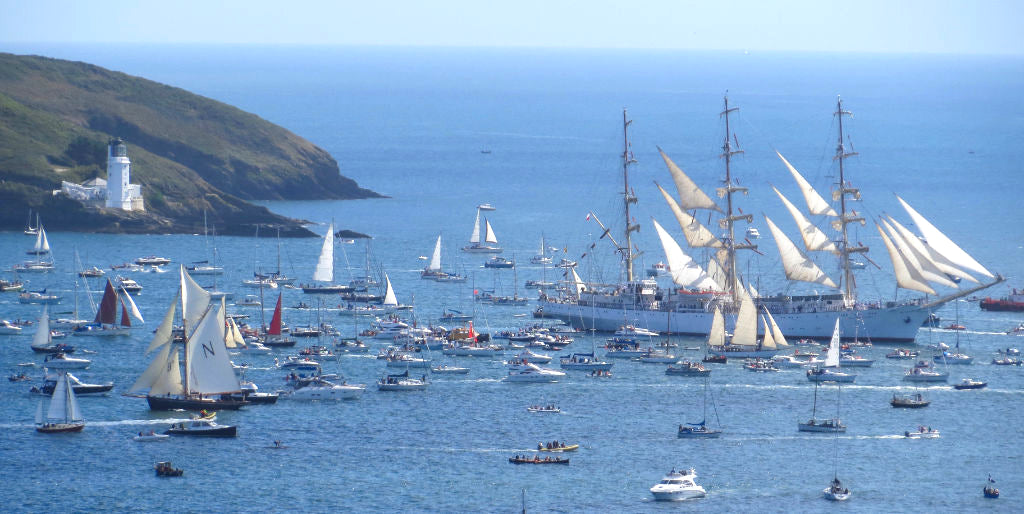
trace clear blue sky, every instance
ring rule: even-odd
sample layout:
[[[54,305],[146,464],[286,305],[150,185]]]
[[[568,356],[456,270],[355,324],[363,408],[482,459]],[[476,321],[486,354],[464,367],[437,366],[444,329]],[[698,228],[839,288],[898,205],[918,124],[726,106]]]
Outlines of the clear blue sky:
[[[0,0],[0,51],[4,43],[156,43],[376,45],[418,46],[632,48],[886,52],[915,53],[1024,54],[1024,0],[703,0],[462,0],[404,1],[400,0],[322,1],[298,0],[166,0],[162,1]]]

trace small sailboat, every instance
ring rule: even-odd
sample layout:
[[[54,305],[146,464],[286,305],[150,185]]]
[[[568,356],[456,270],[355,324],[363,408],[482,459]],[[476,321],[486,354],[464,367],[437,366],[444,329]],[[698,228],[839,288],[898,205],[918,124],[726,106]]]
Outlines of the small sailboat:
[[[307,284],[302,286],[303,292],[309,294],[335,294],[353,292],[353,287],[346,285],[333,284],[334,278],[334,224],[331,222],[326,233],[313,277],[313,284]],[[274,285],[276,288],[276,282],[271,281]]]
[[[710,428],[706,425],[707,417],[707,400],[710,392],[711,394],[711,401],[718,425],[721,426],[714,400],[714,396],[709,390],[709,386],[710,378],[709,374],[705,374],[702,403],[703,413],[702,420],[698,423],[687,423],[678,427],[677,434],[677,438],[719,438],[723,430]],[[724,326],[724,319],[720,310],[716,308],[712,323],[712,327],[709,333],[708,340],[709,346],[715,342],[724,342],[725,335]]]
[[[144,322],[140,312],[128,292],[121,288],[121,295],[114,288],[113,283],[108,279],[95,319],[92,323],[78,326],[71,332],[75,336],[126,336],[131,334],[132,325],[131,318]],[[120,306],[120,320],[118,320],[118,306]]]
[[[488,220],[484,218],[482,227],[480,212],[483,210],[495,210],[485,203],[484,205],[478,206],[472,234],[469,241],[470,245],[466,246],[461,249],[465,252],[474,253],[500,253],[504,250],[497,244],[497,238]],[[483,232],[483,238],[481,241],[481,232]]]
[[[774,337],[765,337],[762,341],[758,341],[757,335],[758,325],[758,313],[753,301],[746,289],[737,285],[736,292],[740,297],[740,306],[732,338],[729,342],[720,345],[708,344],[708,351],[710,355],[729,358],[771,358],[779,351],[778,347],[774,342]]]
[[[846,432],[846,426],[842,424],[841,420],[838,416],[828,419],[816,419],[816,406],[819,386],[821,381],[815,381],[814,402],[812,406],[812,416],[810,420],[805,423],[798,423],[798,431],[805,432]],[[838,318],[836,324],[826,360],[825,365],[828,366],[832,364],[838,365],[839,359],[839,321]],[[841,392],[841,385],[837,397]]]
[[[37,226],[36,241],[32,248],[26,252],[29,255],[33,255],[37,258],[12,267],[15,272],[44,273],[55,269],[55,265],[53,259],[49,242],[45,230],[41,224],[37,220]]]
[[[36,431],[43,433],[79,432],[84,428],[85,424],[74,392],[67,374],[63,372],[58,380],[45,419],[43,415],[42,402],[39,403],[36,415]]]
[[[36,214],[36,223],[34,227],[32,224],[32,213],[30,208],[27,221],[26,227],[23,233],[26,235],[37,235],[39,230],[39,213]]]
[[[34,246],[26,252],[29,255],[45,255],[50,253],[50,247],[45,229],[40,225],[37,232],[37,237]]]
[[[283,335],[282,306],[282,294],[280,293],[277,301],[270,325],[266,330],[262,344],[268,347],[291,347],[297,344],[295,340]]]
[[[856,376],[840,371],[840,349],[839,320],[837,320],[832,338],[830,343],[825,361],[822,366],[817,366],[811,369],[807,370],[806,374],[809,381],[817,383],[823,382],[854,383]]]
[[[390,312],[401,310],[407,310],[412,309],[413,306],[401,304],[398,301],[390,280],[386,272],[384,273],[385,281],[385,294],[383,304],[385,311]]]
[[[533,264],[537,264],[546,265],[552,263],[552,258],[546,254],[546,247],[545,243],[544,236],[542,235],[538,252],[537,254],[531,257],[530,262]]]

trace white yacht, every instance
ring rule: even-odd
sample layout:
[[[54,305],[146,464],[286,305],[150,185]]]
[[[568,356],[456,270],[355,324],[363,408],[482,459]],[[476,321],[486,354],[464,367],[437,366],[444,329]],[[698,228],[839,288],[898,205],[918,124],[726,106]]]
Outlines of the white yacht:
[[[553,383],[566,376],[565,372],[541,367],[531,363],[524,363],[510,370],[504,381],[511,382],[534,383]]]
[[[383,391],[412,391],[425,390],[430,383],[425,380],[425,374],[421,379],[411,378],[407,369],[403,374],[389,374],[378,380],[378,390]]]
[[[549,355],[537,353],[529,349],[526,349],[516,355],[516,358],[523,361],[539,363],[543,364],[550,363],[553,358]]]
[[[659,336],[658,332],[641,327],[639,327],[632,325],[624,325],[619,327],[619,329],[615,331],[614,336],[634,337],[637,336],[654,337]]]
[[[83,369],[87,368],[91,365],[91,361],[87,359],[76,358],[67,356],[66,354],[61,352],[48,355],[44,358],[43,368],[58,369],[64,370],[71,369]]]
[[[306,379],[300,379],[294,383],[294,389],[283,396],[286,398],[296,400],[342,400],[359,398],[365,390],[365,385],[354,385],[345,383],[337,384],[322,379],[318,377],[314,377]]]
[[[692,469],[679,471],[673,470],[663,477],[661,481],[649,489],[657,501],[678,501],[696,498],[701,498],[706,496],[706,492],[704,488],[694,482],[696,475],[695,469],[691,468]]]

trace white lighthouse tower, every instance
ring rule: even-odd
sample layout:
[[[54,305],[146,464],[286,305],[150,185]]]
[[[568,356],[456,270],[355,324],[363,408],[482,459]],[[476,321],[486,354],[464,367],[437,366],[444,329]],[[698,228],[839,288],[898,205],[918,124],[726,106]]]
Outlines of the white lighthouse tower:
[[[136,184],[130,184],[130,163],[124,142],[119,138],[109,140],[108,151],[107,174],[107,190],[106,207],[129,211],[136,210],[144,210],[140,186]]]

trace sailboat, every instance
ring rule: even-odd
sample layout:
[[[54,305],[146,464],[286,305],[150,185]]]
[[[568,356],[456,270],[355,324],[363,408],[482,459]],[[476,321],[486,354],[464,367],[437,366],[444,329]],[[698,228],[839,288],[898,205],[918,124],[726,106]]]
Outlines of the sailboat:
[[[42,225],[37,220],[37,237],[33,248],[27,251],[27,254],[36,256],[35,260],[27,261],[21,264],[13,266],[13,271],[18,272],[22,272],[39,273],[52,271],[56,268],[53,260],[50,246],[46,232]]]
[[[39,320],[31,345],[33,351],[39,353],[55,353],[57,352],[70,353],[74,351],[72,347],[62,344],[54,344],[53,342],[48,313],[48,305],[44,304],[42,313]]]
[[[758,313],[753,301],[745,289],[737,284],[736,290],[740,298],[740,308],[731,340],[720,346],[708,345],[708,351],[709,355],[731,358],[769,358],[775,355],[779,350],[770,331],[765,331],[765,336],[760,342],[757,337],[758,323]]]
[[[42,401],[39,402],[36,414],[36,431],[43,433],[79,432],[86,426],[67,372],[60,374],[45,417],[43,416]]]
[[[222,309],[211,304],[210,295],[187,274],[184,267],[180,266],[180,286],[178,294],[172,301],[145,353],[158,352],[150,364],[130,389],[129,393],[139,394],[144,393],[151,410],[212,410],[237,409],[249,402],[230,399],[229,395],[240,393],[241,387],[232,367],[225,343],[225,315]],[[181,300],[181,320],[184,331],[184,347],[182,351],[173,348],[173,328],[179,295]],[[180,363],[179,355],[183,355],[183,367]]]
[[[25,230],[22,232],[26,235],[37,235],[39,228],[39,213],[36,214],[36,224],[34,227],[32,224],[32,213],[30,208],[29,210],[28,217]]]
[[[546,245],[545,240],[543,234],[540,240],[540,244],[539,249],[537,254],[531,257],[530,262],[533,264],[537,264],[546,265],[552,263],[552,257],[547,255],[546,254]]]
[[[191,266],[187,266],[186,269],[190,275],[222,275],[225,267],[217,265],[217,253],[215,228],[214,227],[212,241],[213,241],[212,250],[212,261],[206,260],[193,262]],[[207,223],[206,212],[204,209],[204,240],[207,232]]]
[[[960,352],[960,334],[961,330],[955,330],[955,344],[952,351],[943,351],[941,355],[934,356],[933,360],[937,363],[941,362],[947,365],[970,365],[973,361],[973,357]],[[956,310],[956,325],[959,325],[959,301],[955,302]]]
[[[412,309],[412,305],[399,304],[394,290],[387,274],[384,272],[385,284],[385,294],[383,302],[383,305],[386,311],[391,312],[399,310],[408,310]]]
[[[449,273],[442,270],[441,263],[441,235],[439,235],[436,242],[430,261],[421,273],[421,278],[434,280],[440,282],[464,282],[466,278],[455,273]]]
[[[702,404],[703,411],[702,420],[697,423],[687,423],[678,427],[677,434],[677,438],[719,438],[722,433],[722,429],[717,429],[709,428],[706,423],[707,419],[707,400],[709,393],[709,386],[710,376],[705,376]],[[718,419],[717,408],[715,408],[714,412],[719,425],[720,426]],[[712,393],[711,397],[712,405],[714,406],[714,398]]]
[[[469,241],[471,244],[462,248],[463,251],[473,253],[500,253],[504,250],[497,244],[497,238],[489,222],[485,217],[483,220],[483,225],[481,225],[481,216],[480,214],[482,210],[495,210],[486,203],[477,207],[476,217],[472,234]],[[481,240],[481,232],[483,232],[483,240]]]
[[[850,185],[843,161],[856,153],[847,151],[842,119],[850,115],[838,101],[836,113],[840,130],[835,160],[838,164],[836,188],[832,196],[834,207],[824,200],[786,159],[778,156],[803,193],[810,215],[823,218],[839,234],[830,238],[778,192],[800,229],[804,250],[797,248],[774,223],[770,223],[787,280],[808,283],[839,291],[799,295],[759,295],[754,305],[769,308],[783,332],[792,338],[827,338],[831,333],[835,315],[839,315],[842,333],[853,335],[858,323],[874,341],[912,342],[924,320],[939,306],[1004,281],[977,262],[901,198],[897,198],[924,239],[907,236],[887,218],[879,219],[879,228],[890,254],[897,286],[933,296],[889,301],[864,300],[858,295],[851,256],[868,252],[868,248],[853,241],[848,225],[867,221],[852,209],[852,202],[860,199],[860,191]],[[624,149],[622,154],[624,218],[627,222],[622,243],[591,213],[587,216],[602,228],[602,239],[607,239],[623,257],[626,281],[613,285],[591,284],[580,295],[542,296],[538,304],[545,317],[559,318],[577,328],[614,331],[622,318],[644,320],[648,328],[660,332],[670,323],[677,333],[706,334],[714,305],[719,305],[726,316],[727,329],[735,325],[743,306],[736,252],[756,249],[756,245],[743,239],[739,222],[751,223],[754,216],[739,212],[738,194],[748,192],[736,182],[732,169],[734,157],[742,152],[730,127],[730,116],[737,111],[726,97],[722,114],[725,126],[721,157],[725,165],[725,180],[717,190],[721,205],[710,197],[663,151],[659,150],[679,193],[676,197],[658,186],[691,248],[710,251],[711,255],[706,268],[718,287],[691,284],[682,290],[660,288],[655,280],[634,278],[633,269],[634,252],[631,234],[639,228],[629,214],[637,198],[629,184],[629,166],[635,162],[629,149],[627,114],[623,112]],[[833,281],[804,252],[836,253],[840,260],[841,280]],[[719,238],[698,220],[697,210],[721,214],[719,225],[725,233]],[[932,285],[941,285],[954,290],[950,294],[938,295]],[[977,284],[960,288],[949,276]],[[983,275],[991,279],[981,283],[972,274]],[[579,316],[582,306],[590,315]],[[883,233],[882,225],[892,229]]]
[[[821,381],[815,381],[814,400],[811,419],[805,423],[798,423],[798,431],[805,432],[846,432],[846,427],[842,423],[839,417],[828,419],[816,419],[816,409],[818,390]],[[837,318],[834,334],[828,350],[828,356],[826,357],[825,366],[838,366],[839,360],[839,322]]]
[[[838,478],[838,439],[839,430],[834,430],[834,475],[832,480],[829,484],[823,491],[824,498],[831,501],[844,501],[849,499],[851,492]],[[838,421],[839,415],[841,392],[841,385],[837,393],[837,407],[835,420]],[[836,332],[838,333],[839,323],[837,319]]]
[[[346,285],[333,284],[334,276],[334,227],[333,222],[331,222],[325,235],[324,240],[313,277],[313,284],[302,285],[303,292],[309,294],[332,294],[353,292],[353,287]]]
[[[839,321],[837,318],[836,325],[827,352],[826,360],[823,365],[808,369],[806,373],[808,380],[817,383],[823,382],[852,383],[855,381],[856,375],[851,374],[840,371],[840,346],[841,342],[840,335]]]
[[[296,341],[283,335],[282,304],[282,294],[280,293],[277,301],[270,325],[266,330],[264,339],[261,343],[268,347],[291,347],[295,345]]]
[[[78,326],[72,331],[72,335],[81,336],[85,335],[94,336],[121,336],[130,335],[132,326],[131,320],[132,316],[139,321],[144,322],[140,312],[129,294],[122,289],[122,295],[115,291],[112,283],[109,278],[93,323]],[[120,320],[118,320],[118,306],[120,306]]]

